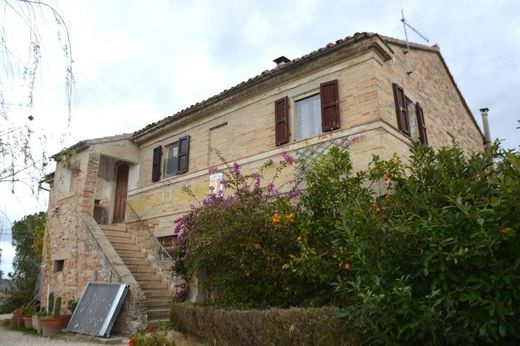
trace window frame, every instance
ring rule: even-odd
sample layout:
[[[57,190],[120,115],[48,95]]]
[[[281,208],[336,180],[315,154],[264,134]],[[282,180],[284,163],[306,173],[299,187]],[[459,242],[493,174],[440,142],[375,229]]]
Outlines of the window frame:
[[[277,147],[292,143],[322,136],[326,133],[341,129],[341,116],[339,88],[339,79],[332,79],[318,84],[314,84],[314,87],[295,95],[286,95],[274,100],[274,134],[275,144]],[[297,124],[296,107],[296,103],[303,99],[314,96],[319,95],[321,126],[319,134],[302,138],[297,138],[296,133]]]
[[[322,110],[320,88],[318,87],[306,91],[297,95],[290,97],[290,113],[289,111],[290,119],[290,141],[295,142],[301,141],[320,136],[324,133],[323,129],[322,120]],[[320,131],[318,134],[307,137],[297,138],[297,113],[296,106],[297,102],[313,97],[317,95],[320,103],[319,111]]]
[[[179,152],[179,140],[176,141],[172,142],[162,147],[166,150],[166,154],[164,159],[161,160],[164,162],[160,162],[163,164],[162,172],[162,179],[164,179],[178,175],[179,167],[178,168],[178,163],[177,161],[177,166],[174,172],[168,175],[166,171],[167,167],[167,163],[166,163],[170,158],[169,154],[171,146],[172,147],[177,147],[177,155],[172,157],[175,157],[178,162]]]
[[[396,110],[397,118],[397,128],[399,132],[403,134],[409,138],[414,141],[418,141],[424,145],[428,145],[427,132],[427,128],[425,124],[423,111],[420,104],[414,96],[407,92],[405,92],[403,87],[396,83],[393,83],[394,95],[394,101]],[[408,130],[402,129],[400,125],[398,111],[399,113],[399,107],[397,97],[395,94],[395,87],[399,88],[403,95],[405,105],[406,118]],[[415,120],[417,125],[417,136],[412,135],[412,116]],[[412,107],[413,113],[410,114],[409,105],[413,106]],[[419,113],[420,110],[421,116]],[[418,118],[422,117],[422,119]]]

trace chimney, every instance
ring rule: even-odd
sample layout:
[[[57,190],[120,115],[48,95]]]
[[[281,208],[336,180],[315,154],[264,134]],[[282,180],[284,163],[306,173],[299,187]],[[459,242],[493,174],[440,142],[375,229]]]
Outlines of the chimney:
[[[491,144],[491,137],[488,119],[488,113],[489,109],[487,108],[481,108],[480,110],[482,118],[484,131],[484,136],[485,138],[484,143],[487,147],[488,146]]]
[[[277,65],[277,66],[281,66],[286,63],[290,62],[291,60],[284,56],[281,56],[273,60]]]

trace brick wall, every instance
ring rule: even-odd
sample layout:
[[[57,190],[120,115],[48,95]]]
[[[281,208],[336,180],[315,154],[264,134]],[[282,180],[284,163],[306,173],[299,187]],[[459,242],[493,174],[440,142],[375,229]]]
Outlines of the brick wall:
[[[40,299],[44,307],[47,303],[48,286],[55,297],[62,296],[63,302],[62,313],[66,313],[66,301],[72,298],[79,299],[82,292],[88,282],[124,282],[130,285],[130,292],[121,311],[120,315],[113,329],[131,333],[139,326],[146,325],[146,312],[144,302],[144,296],[138,285],[93,219],[92,214],[100,154],[96,152],[85,151],[78,154],[78,158],[81,162],[80,171],[76,178],[75,189],[72,193],[64,195],[59,192],[59,181],[56,181],[51,193],[46,229],[48,240],[46,244],[45,266],[43,272]],[[63,271],[55,272],[54,263],[63,260]],[[55,171],[59,172],[63,168],[59,162]]]

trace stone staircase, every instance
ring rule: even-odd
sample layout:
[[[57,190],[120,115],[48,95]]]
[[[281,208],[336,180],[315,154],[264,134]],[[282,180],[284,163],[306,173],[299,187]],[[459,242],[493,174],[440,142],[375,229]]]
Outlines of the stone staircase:
[[[169,283],[165,281],[164,277],[152,266],[152,262],[147,258],[146,254],[142,252],[136,241],[126,229],[125,224],[116,224],[112,225],[99,225],[103,232],[138,283],[146,297],[148,320],[150,322],[164,321],[169,319],[171,297],[169,289]]]

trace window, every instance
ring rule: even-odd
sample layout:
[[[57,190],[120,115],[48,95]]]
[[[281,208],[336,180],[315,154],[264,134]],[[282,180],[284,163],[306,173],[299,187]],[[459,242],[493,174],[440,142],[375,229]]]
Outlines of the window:
[[[178,171],[178,158],[179,150],[178,143],[174,143],[166,148],[167,152],[167,157],[164,161],[164,171],[163,175],[165,178],[168,177],[175,175]]]
[[[162,160],[163,147],[159,146],[153,149],[152,170],[152,183],[161,180],[161,172],[165,179],[166,178],[171,176],[185,173],[188,171],[189,163],[190,136],[184,136],[179,138],[179,140],[173,144],[166,147],[166,158],[163,163]],[[164,165],[163,171],[161,171],[161,165]]]
[[[318,93],[295,102],[295,120],[296,128],[295,139],[302,139],[315,136],[321,133],[321,113],[320,96]]]
[[[64,260],[55,260],[54,262],[53,271],[54,273],[63,272],[64,266]]]
[[[295,133],[293,139],[298,140],[318,135],[325,132],[340,128],[340,120],[338,90],[338,80],[333,80],[328,82],[322,83],[320,85],[319,93],[300,99],[294,100],[294,129]],[[287,96],[275,101],[275,136],[276,146],[288,143],[291,136],[289,122],[290,114],[289,109],[291,102]]]
[[[410,98],[405,95],[404,89],[395,83],[392,83],[393,88],[396,111],[398,128],[404,133],[412,138],[420,140],[420,143],[427,144],[427,135],[423,112],[422,108],[418,102],[414,103]]]

